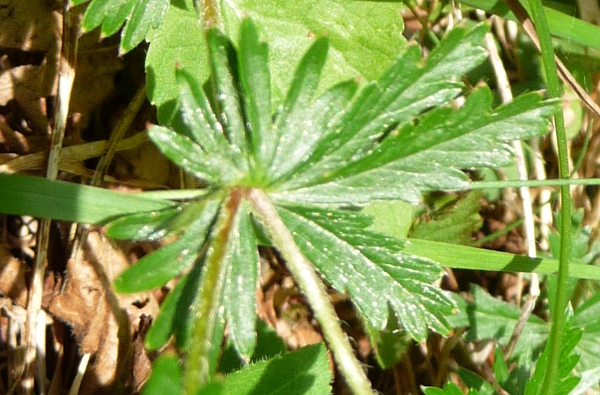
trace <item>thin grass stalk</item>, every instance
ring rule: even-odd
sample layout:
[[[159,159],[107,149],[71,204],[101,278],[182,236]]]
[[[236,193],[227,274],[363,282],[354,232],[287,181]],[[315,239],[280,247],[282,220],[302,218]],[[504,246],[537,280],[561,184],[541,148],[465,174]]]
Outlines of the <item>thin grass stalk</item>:
[[[549,349],[548,363],[540,393],[545,394],[554,394],[557,387],[561,348],[566,320],[564,312],[567,302],[568,261],[570,257],[571,243],[571,221],[572,203],[569,186],[565,185],[560,187],[561,207],[561,225],[559,230],[561,235],[559,266],[557,281],[557,289],[555,297],[555,308],[553,312],[553,320],[548,341],[547,351]],[[548,87],[549,97],[554,98],[560,98],[562,94],[549,28],[541,0],[529,0],[532,18],[537,31],[540,42],[540,49]],[[554,115],[554,121],[556,132],[558,153],[559,175],[561,179],[569,179],[569,170],[567,140],[562,109],[558,109]]]
[[[56,180],[58,172],[58,165],[63,142],[69,108],[70,98],[75,75],[80,17],[69,9],[69,1],[64,1],[62,44],[58,78],[57,111],[52,129],[51,140],[46,172],[46,179]],[[21,383],[22,393],[26,395],[32,394],[34,390],[36,368],[38,349],[43,349],[46,344],[38,344],[36,337],[38,330],[38,325],[44,325],[44,322],[37,322],[41,309],[43,289],[50,229],[50,220],[45,218],[40,220],[36,237],[36,245],[34,271],[29,291],[27,307],[25,364]],[[44,363],[37,363],[41,369],[37,369],[37,373],[40,393],[45,393],[45,381],[46,372]]]

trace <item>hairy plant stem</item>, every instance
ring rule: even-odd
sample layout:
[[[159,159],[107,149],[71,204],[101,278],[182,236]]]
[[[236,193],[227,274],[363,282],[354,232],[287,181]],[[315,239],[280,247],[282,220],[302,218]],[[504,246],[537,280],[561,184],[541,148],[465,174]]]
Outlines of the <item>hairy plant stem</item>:
[[[302,253],[296,244],[292,235],[277,213],[276,209],[271,203],[269,199],[261,190],[253,188],[248,191],[248,198],[259,216],[263,220],[275,246],[286,260],[286,266],[291,273],[298,286],[307,298],[314,315],[320,325],[325,340],[333,355],[337,368],[343,376],[354,395],[372,395],[373,391],[364,370],[357,359],[346,335],[342,330],[338,318],[326,292],[324,284],[316,272],[313,266]]]
[[[232,236],[232,231],[242,197],[241,188],[235,188],[230,192],[229,196],[222,205],[215,228],[215,235],[210,241],[203,268],[201,282],[196,300],[192,308],[195,316],[192,337],[186,358],[184,376],[184,395],[196,395],[201,387],[207,382],[215,367],[211,366],[216,350],[222,345],[214,343],[219,318],[222,314],[222,295],[225,278],[229,263],[228,246]]]
[[[194,5],[198,14],[200,20],[203,24],[205,31],[207,31],[213,27],[223,28],[223,24],[220,11],[220,1],[216,0],[194,0]]]
[[[555,308],[553,314],[553,321],[546,350],[549,350],[547,367],[540,394],[554,394],[557,387],[561,349],[566,319],[565,310],[568,297],[567,291],[568,269],[568,261],[570,257],[571,243],[571,219],[572,203],[569,186],[565,185],[560,187],[561,204],[562,208],[560,212],[561,220],[560,232],[561,236],[559,266],[557,281],[557,289],[555,297]],[[539,37],[541,53],[548,86],[549,95],[553,98],[560,98],[562,94],[549,28],[541,0],[529,0],[531,15]],[[562,108],[554,113],[554,120],[556,131],[559,161],[559,174],[561,179],[569,179],[567,138],[565,130]]]

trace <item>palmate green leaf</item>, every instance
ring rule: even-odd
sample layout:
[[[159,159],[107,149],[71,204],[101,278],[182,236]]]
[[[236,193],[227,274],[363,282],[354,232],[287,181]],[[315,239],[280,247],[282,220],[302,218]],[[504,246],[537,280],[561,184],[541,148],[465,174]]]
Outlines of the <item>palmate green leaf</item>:
[[[483,87],[473,91],[461,108],[455,111],[450,108],[438,108],[430,112],[417,124],[405,124],[385,138],[378,146],[358,159],[327,174],[320,183],[276,194],[278,199],[319,203],[362,203],[374,199],[402,199],[408,201],[419,201],[423,191],[445,189],[458,189],[467,185],[469,178],[459,169],[475,167],[492,167],[506,165],[511,159],[512,150],[509,141],[547,133],[550,125],[547,117],[555,111],[556,103],[542,101],[541,95],[534,93],[521,95],[512,102],[493,111],[489,110],[492,98],[488,87]],[[317,171],[318,164],[309,171]]]
[[[373,327],[381,329],[385,327],[390,309],[396,315],[406,331],[414,338],[420,341],[426,339],[428,327],[442,334],[448,333],[450,328],[443,315],[450,315],[455,307],[454,301],[444,292],[432,284],[442,273],[441,267],[434,262],[424,258],[402,254],[402,241],[366,230],[371,222],[370,217],[354,212],[302,206],[281,206],[277,208],[282,219],[292,232],[300,249],[315,266],[324,278],[340,291],[348,292],[361,314]]]
[[[106,36],[113,35],[124,24],[120,46],[120,52],[125,53],[132,49],[145,39],[150,27],[157,30],[160,26],[169,6],[170,0],[92,0],[85,13],[82,25],[83,31],[90,31],[101,25],[101,35]],[[71,3],[78,4],[82,3],[85,1],[78,0]]]
[[[311,185],[331,182],[336,172],[359,160],[377,146],[378,141],[398,125],[408,122],[427,109],[446,103],[459,94],[463,85],[458,81],[461,75],[482,62],[486,57],[484,49],[480,46],[483,36],[488,29],[486,25],[479,25],[472,29],[456,28],[451,31],[426,60],[422,60],[420,48],[415,45],[408,46],[381,79],[366,86],[343,117],[335,124],[330,126],[328,131],[320,140],[318,146],[306,161],[304,165],[292,179],[277,183],[277,188],[284,194],[299,188],[306,188]],[[364,200],[372,200],[371,196]]]

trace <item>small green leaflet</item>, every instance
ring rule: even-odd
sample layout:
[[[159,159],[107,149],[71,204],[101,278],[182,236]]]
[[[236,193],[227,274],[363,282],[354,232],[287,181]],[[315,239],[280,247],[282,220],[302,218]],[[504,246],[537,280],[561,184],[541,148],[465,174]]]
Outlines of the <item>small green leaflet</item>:
[[[82,26],[83,30],[87,32],[101,25],[101,33],[102,37],[110,36],[117,32],[120,27],[125,24],[121,37],[120,50],[122,54],[129,51],[138,45],[141,41],[145,39],[150,28],[157,29],[161,26],[164,17],[169,6],[170,0],[92,0],[88,6],[84,15]],[[71,4],[75,6],[84,3],[89,0],[71,0]]]

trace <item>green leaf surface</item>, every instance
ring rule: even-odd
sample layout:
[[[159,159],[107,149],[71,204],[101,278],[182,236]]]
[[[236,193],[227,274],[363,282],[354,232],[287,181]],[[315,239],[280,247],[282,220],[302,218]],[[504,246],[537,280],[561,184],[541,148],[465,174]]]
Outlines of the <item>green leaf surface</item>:
[[[135,47],[144,40],[151,26],[156,30],[160,27],[170,2],[169,0],[92,0],[85,13],[82,24],[82,28],[86,33],[101,25],[101,32],[103,36],[109,36],[115,33],[124,23],[124,27],[120,44],[120,51],[124,53],[129,51]],[[72,1],[74,5],[84,2],[80,0]]]
[[[139,44],[146,36],[151,26],[154,29],[158,29],[160,26],[169,6],[170,0],[138,0],[136,5],[126,22],[122,35],[120,47],[122,53],[129,51]]]
[[[228,161],[217,155],[213,155],[209,152],[205,152],[202,147],[189,138],[176,132],[169,128],[153,125],[148,132],[149,137],[161,151],[166,156],[189,173],[210,184],[223,185],[227,185],[237,178],[240,178],[240,174],[236,169],[231,167]]]
[[[268,65],[268,50],[265,43],[260,42],[256,26],[247,18],[242,21],[239,48],[239,72],[244,94],[244,101],[253,147],[253,155],[259,167],[271,162],[274,153],[275,145],[275,134],[271,132],[272,122],[271,97],[271,77]],[[258,169],[261,173],[264,169]]]
[[[240,395],[262,394],[267,395],[326,395],[331,393],[331,388],[329,384],[332,378],[326,350],[323,344],[318,344],[304,347],[294,352],[262,362],[255,363],[227,376],[224,381],[226,393]]]
[[[534,93],[520,96],[509,104],[490,111],[492,97],[488,87],[476,90],[468,97],[465,104],[457,111],[447,108],[438,108],[426,115],[417,125],[406,124],[388,136],[380,145],[357,160],[340,168],[339,164],[349,160],[338,156],[338,169],[315,185],[303,187],[276,195],[281,199],[311,202],[334,203],[362,203],[374,199],[402,199],[408,201],[419,201],[423,191],[459,188],[469,182],[467,176],[458,169],[476,167],[496,167],[510,163],[512,151],[509,141],[543,134],[549,130],[550,124],[547,117],[553,113],[556,107],[554,103],[542,102],[540,95]],[[318,163],[309,173],[318,172]]]
[[[355,185],[338,185],[343,177],[346,182],[349,175],[355,175],[369,169],[363,162],[371,163],[367,157],[377,160],[376,148],[380,139],[385,136],[398,125],[408,122],[425,110],[447,102],[460,92],[462,85],[457,81],[463,73],[482,62],[486,56],[481,44],[487,25],[479,25],[469,30],[459,28],[453,29],[424,62],[421,58],[420,47],[412,45],[402,52],[394,64],[379,81],[367,85],[338,123],[330,126],[329,133],[321,137],[319,144],[300,172],[291,179],[278,185],[283,199],[313,202],[341,203],[350,201],[348,194],[354,192],[353,200],[366,202],[378,196],[365,190],[354,190]],[[403,182],[396,178],[391,186],[388,181],[371,177],[370,181],[375,187],[385,185],[388,189]],[[395,198],[386,194],[385,199]],[[342,193],[337,200],[333,196]]]
[[[480,229],[483,222],[479,213],[481,206],[480,200],[483,198],[483,191],[474,191],[462,196],[455,202],[434,212],[424,221],[416,222],[410,236],[412,238],[466,245],[471,242],[474,232]]]
[[[459,368],[458,373],[460,377],[468,388],[474,389],[476,394],[481,395],[496,395],[496,392],[492,386],[488,382],[478,375],[470,371],[463,368]]]
[[[312,108],[312,102],[317,90],[324,64],[327,58],[329,44],[327,38],[320,38],[314,42],[301,60],[288,91],[283,107],[278,114],[274,130],[277,134],[276,148],[277,152],[274,163],[268,162],[272,166],[269,170],[270,180],[277,179],[283,174],[289,173],[303,158],[307,154],[323,129],[314,130],[313,123],[318,127],[323,125],[313,116],[318,115]],[[321,101],[316,104],[320,113],[328,113],[327,108],[322,108],[322,103],[330,107],[330,103]],[[343,97],[340,92],[336,92],[334,98]],[[283,163],[283,155],[287,153],[287,160]]]
[[[507,365],[505,361],[504,354],[501,349],[497,344],[496,346],[494,354],[493,370],[497,381],[504,390],[511,394],[515,394],[516,395],[520,393],[511,379],[509,370]],[[519,383],[517,380],[517,384]]]
[[[567,317],[564,330],[564,335],[560,350],[560,366],[558,374],[556,390],[555,395],[568,395],[572,389],[576,387],[580,380],[580,377],[574,376],[572,371],[579,360],[579,354],[572,354],[583,334],[583,330],[572,325],[573,321],[573,310],[569,307],[565,313]],[[545,351],[539,358],[533,375],[525,388],[525,395],[543,395],[542,383],[547,370],[549,347],[549,342]]]
[[[175,336],[176,343],[179,348],[184,349],[189,342],[193,316],[190,308],[196,296],[200,282],[201,269],[201,265],[195,265],[191,272],[180,279],[175,288],[171,290],[161,305],[160,312],[154,323],[149,330],[145,340],[146,347],[150,350],[157,350],[167,343],[172,334]]]
[[[247,141],[247,134],[245,122],[242,112],[242,104],[240,100],[240,86],[237,73],[238,71],[238,62],[236,52],[230,40],[217,29],[214,28],[209,30],[207,36],[209,56],[212,74],[212,80],[217,109],[216,114],[232,147],[236,153],[238,158],[242,158],[247,159],[247,155],[249,151]],[[242,168],[247,169],[247,164]]]
[[[180,87],[179,98],[179,112],[182,120],[182,124],[175,122],[172,127],[179,133],[192,139],[207,153],[212,156],[217,157],[221,161],[225,171],[235,173],[238,171],[232,158],[236,155],[223,132],[223,127],[219,122],[202,87],[193,75],[181,68],[177,68],[176,73],[178,82]]]
[[[575,310],[573,321],[573,326],[578,327],[584,330],[582,338],[577,346],[576,351],[581,357],[577,368],[580,371],[590,370],[600,366],[600,322],[597,317],[600,317],[600,294],[596,293]]]
[[[291,230],[299,247],[326,280],[341,292],[348,292],[361,314],[373,327],[383,329],[388,319],[389,307],[397,316],[399,321],[410,335],[417,340],[425,340],[428,327],[440,333],[448,333],[449,327],[444,318],[444,314],[450,314],[454,306],[452,299],[444,292],[432,284],[442,273],[441,268],[434,262],[427,259],[401,253],[402,242],[398,240],[366,230],[372,221],[370,217],[353,212],[302,206],[278,206],[279,213],[283,221]]]
[[[512,272],[532,272],[542,274],[556,274],[558,267],[558,260],[543,258],[531,258],[524,256],[445,243],[414,239],[409,239],[405,244],[403,252],[427,258],[437,262],[442,266],[461,269]],[[576,278],[600,280],[600,267],[573,263],[570,266],[569,276]]]
[[[231,37],[238,37],[243,19],[248,15],[263,26],[261,37],[270,43],[269,60],[271,67],[272,102],[277,105],[283,100],[297,63],[314,40],[311,36],[315,33],[320,36],[327,35],[332,47],[319,88],[321,92],[340,81],[361,75],[369,79],[378,78],[392,62],[406,41],[402,36],[403,25],[399,5],[364,2],[349,2],[342,0],[326,0],[322,1],[306,0],[291,2],[280,0],[266,4],[255,0],[237,0],[223,3],[223,11],[226,29]],[[146,38],[151,43],[146,60],[148,97],[159,109],[159,121],[164,125],[172,122],[178,90],[174,74],[177,63],[189,71],[200,81],[205,81],[210,75],[205,42],[202,38],[204,34],[191,0],[182,0],[177,6],[169,7],[160,29],[149,32]]]
[[[165,354],[157,358],[153,365],[152,371],[142,391],[142,395],[163,395],[167,393],[170,394],[177,395],[182,393],[182,369],[177,356]]]
[[[401,200],[387,200],[385,201],[373,201],[364,205],[362,212],[373,217],[374,221],[370,229],[376,232],[402,239],[406,239],[410,229],[414,221],[415,214],[417,207]]]
[[[181,212],[181,206],[160,211],[146,212],[138,213],[122,217],[108,224],[105,229],[105,235],[111,238],[123,240],[141,240],[156,241],[165,237],[168,234],[167,223]]]
[[[272,328],[261,319],[257,319],[256,326],[256,344],[255,351],[250,360],[251,363],[254,363],[278,356],[286,352],[286,345],[282,338],[277,334],[276,330]],[[238,370],[245,366],[247,361],[240,360],[239,353],[235,348],[230,340],[221,357],[218,372],[228,374]]]
[[[217,213],[220,201],[209,201],[195,220],[181,237],[177,240],[145,256],[115,279],[114,286],[118,292],[127,293],[134,293],[161,287],[187,267],[195,262],[198,258],[206,237]]]
[[[253,354],[256,343],[256,293],[258,281],[259,256],[251,218],[249,212],[249,204],[244,200],[240,206],[237,227],[237,233],[231,241],[230,264],[229,269],[226,275],[225,286],[223,293],[223,304],[226,310],[226,318],[229,325],[229,336],[239,356],[248,361]]]
[[[300,0],[294,1],[278,0],[267,2],[256,0],[235,0],[223,3],[223,15],[228,34],[232,37],[239,37],[239,27],[244,17],[249,15],[261,28],[262,38],[270,44],[269,59],[271,65],[273,102],[278,106],[284,99],[297,64],[305,52],[314,41],[314,37],[328,36],[331,46],[330,55],[326,64],[320,84],[320,92],[341,81],[363,75],[368,80],[379,78],[386,68],[390,66],[401,48],[405,45],[406,41],[402,35],[404,28],[400,13],[401,5],[370,2],[338,0]]]
[[[501,345],[506,345],[510,339],[515,326],[520,316],[520,309],[515,306],[494,298],[481,288],[473,284],[471,291],[473,298],[473,302],[467,302],[463,300],[458,300],[459,312],[447,318],[452,327],[469,327],[464,336],[467,341],[475,341],[492,339]],[[519,340],[516,345],[513,357],[528,349],[535,350],[541,348],[548,335],[549,325],[536,316],[531,316],[528,321]]]
[[[176,5],[169,7],[160,29],[150,31],[146,37],[150,44],[146,58],[146,89],[149,100],[158,107],[158,119],[161,124],[166,125],[172,122],[176,114],[176,103],[181,89],[176,77],[176,68],[184,68],[199,81],[204,81],[210,76],[204,33],[192,0],[181,0]]]
[[[124,215],[145,211],[157,211],[173,207],[173,203],[166,200],[149,198],[134,194],[128,194],[76,184],[59,181],[50,181],[42,178],[16,174],[0,174],[0,212],[11,215],[30,215],[35,217],[82,223],[101,224]]]

